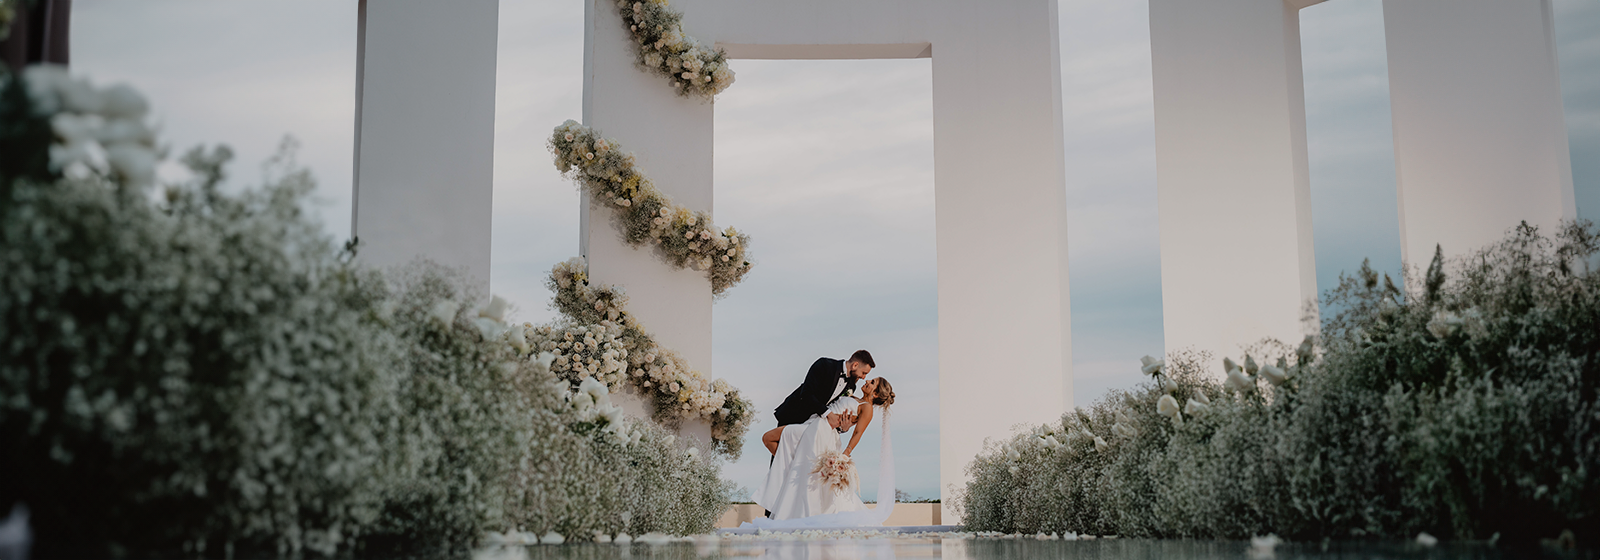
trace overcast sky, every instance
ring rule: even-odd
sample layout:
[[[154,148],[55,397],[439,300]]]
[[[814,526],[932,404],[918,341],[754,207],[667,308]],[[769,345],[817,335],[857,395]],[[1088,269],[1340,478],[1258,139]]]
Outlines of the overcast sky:
[[[739,80],[716,104],[716,220],[750,232],[759,266],[715,308],[714,369],[768,411],[798,383],[811,360],[869,347],[898,391],[895,418],[900,487],[918,496],[937,496],[937,459],[937,319],[933,228],[931,66],[928,60],[848,61],[739,61],[733,64]],[[226,143],[236,148],[235,187],[258,182],[260,165],[286,134],[301,141],[300,159],[320,180],[316,211],[333,235],[347,237],[350,225],[356,17],[356,0],[149,0],[138,2],[74,1],[72,63],[100,83],[126,81],[147,93],[175,151],[197,143]],[[1163,351],[1147,3],[1141,0],[1062,1],[1060,14],[1076,402],[1085,406],[1110,390],[1137,384],[1137,357]],[[552,126],[582,116],[582,3],[578,0],[501,0],[497,87],[492,290],[519,304],[517,319],[539,322],[552,318],[542,281],[551,266],[578,253],[577,188],[557,175],[543,144]],[[1318,282],[1324,290],[1368,256],[1380,270],[1398,271],[1400,258],[1381,4],[1378,0],[1334,0],[1301,13]],[[1555,0],[1558,46],[1580,217],[1600,217],[1600,0]],[[758,438],[773,422],[763,413],[747,444],[745,461],[727,466],[726,476],[754,488],[766,470]],[[868,263],[868,274],[853,277],[839,272],[847,263]],[[863,464],[876,464],[876,445],[863,444]]]

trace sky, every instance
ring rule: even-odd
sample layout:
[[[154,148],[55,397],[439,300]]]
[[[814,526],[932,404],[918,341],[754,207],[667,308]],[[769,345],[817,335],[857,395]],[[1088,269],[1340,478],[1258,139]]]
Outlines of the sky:
[[[714,308],[713,372],[743,390],[759,410],[769,410],[799,383],[812,359],[869,348],[896,389],[895,436],[899,487],[916,496],[937,497],[938,483],[937,463],[938,361],[933,207],[931,65],[926,59],[861,61],[733,61],[739,81],[716,100],[715,220],[749,232],[758,266]],[[199,143],[227,143],[237,152],[229,189],[260,183],[259,167],[288,135],[299,141],[299,160],[321,183],[312,209],[335,239],[347,238],[350,227],[357,7],[355,0],[143,0],[77,0],[72,21],[72,66],[100,84],[128,82],[149,96],[166,141],[175,153]],[[1143,0],[1062,0],[1060,8],[1064,140],[1068,199],[1075,400],[1081,406],[1142,381],[1137,358],[1163,352],[1148,14]],[[554,170],[543,142],[554,125],[581,117],[583,16],[580,0],[500,0],[491,290],[516,303],[515,320],[544,323],[554,317],[543,282],[551,266],[578,254],[578,191]],[[1333,0],[1300,12],[1318,287],[1325,290],[1367,258],[1381,271],[1399,272],[1400,257],[1381,1]],[[1580,217],[1600,218],[1600,0],[1554,0],[1558,55]],[[763,413],[745,445],[745,460],[725,466],[725,475],[747,489],[758,485],[766,470],[758,435],[773,424]],[[877,464],[876,445],[864,441],[858,453],[864,465]]]

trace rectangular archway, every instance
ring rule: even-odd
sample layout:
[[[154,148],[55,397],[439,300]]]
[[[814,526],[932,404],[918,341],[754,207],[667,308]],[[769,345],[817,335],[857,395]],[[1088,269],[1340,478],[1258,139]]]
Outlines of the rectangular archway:
[[[765,0],[681,0],[673,4],[686,13],[684,29],[701,42],[721,45],[731,57],[783,59],[933,58],[933,101],[940,361],[940,481],[945,492],[964,483],[963,470],[989,437],[1005,437],[1016,424],[1055,421],[1072,400],[1070,326],[1056,1],[1042,0],[997,3],[968,0],[919,0],[782,2]],[[611,0],[588,0],[586,12],[584,123],[622,142],[661,190],[692,209],[713,211],[712,136],[713,104],[678,96],[663,79],[635,68],[633,48]],[[581,249],[596,281],[628,286],[631,309],[643,324],[703,372],[711,366],[711,296],[709,284],[697,272],[675,269],[623,243],[605,216],[584,202]],[[771,383],[799,385],[805,364],[796,364],[794,378],[774,379]],[[770,426],[774,420],[764,410],[756,421]],[[879,363],[882,371],[892,371],[893,363]]]

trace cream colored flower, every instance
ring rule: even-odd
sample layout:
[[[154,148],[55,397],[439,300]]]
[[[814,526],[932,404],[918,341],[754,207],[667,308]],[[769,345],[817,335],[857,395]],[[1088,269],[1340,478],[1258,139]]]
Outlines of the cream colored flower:
[[[434,304],[431,308],[429,312],[430,317],[439,322],[447,325],[453,322],[456,314],[459,309],[459,304],[451,300],[443,299]]]
[[[1163,395],[1158,400],[1157,405],[1158,413],[1169,418],[1176,418],[1179,413],[1179,406],[1176,400],[1171,394]]]
[[[1260,376],[1275,386],[1281,385],[1288,380],[1289,375],[1285,370],[1275,366],[1269,365],[1261,368],[1260,372]]]
[[[1147,355],[1139,359],[1141,362],[1141,372],[1147,375],[1153,375],[1161,373],[1164,363],[1164,359],[1157,358]]]
[[[1256,387],[1255,381],[1244,373],[1242,369],[1236,367],[1229,370],[1223,386],[1228,390],[1241,393],[1247,393],[1253,391]]]
[[[479,312],[478,316],[498,321],[502,321],[507,307],[507,301],[499,296],[493,296],[490,302]]]
[[[1184,410],[1185,414],[1196,417],[1202,416],[1209,412],[1210,408],[1209,405],[1196,399],[1192,398],[1187,401]]]

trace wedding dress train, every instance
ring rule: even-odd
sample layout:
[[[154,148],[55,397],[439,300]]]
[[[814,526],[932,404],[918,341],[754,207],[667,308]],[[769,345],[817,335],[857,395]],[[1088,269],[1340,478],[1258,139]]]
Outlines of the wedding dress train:
[[[824,415],[815,415],[803,424],[785,426],[765,483],[754,495],[755,502],[772,512],[772,519],[758,519],[741,526],[765,529],[815,527],[848,527],[881,526],[894,509],[894,468],[888,414],[883,412],[876,416],[880,425],[881,449],[878,482],[878,507],[869,509],[862,501],[856,487],[837,489],[823,482],[818,474],[811,473],[820,456],[829,451],[841,451],[840,436],[827,422]],[[841,398],[828,412],[855,408],[855,399]]]

